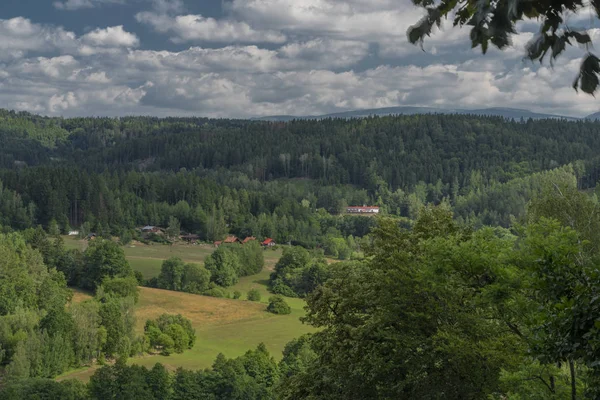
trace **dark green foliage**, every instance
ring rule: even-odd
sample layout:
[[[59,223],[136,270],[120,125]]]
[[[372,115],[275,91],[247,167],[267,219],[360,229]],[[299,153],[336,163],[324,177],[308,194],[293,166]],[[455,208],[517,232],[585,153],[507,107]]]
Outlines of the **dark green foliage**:
[[[243,245],[237,244],[232,244],[222,245],[206,258],[205,263],[205,268],[210,271],[211,277],[211,281],[220,286],[226,287],[234,285],[238,281],[239,277],[256,274],[261,271],[264,265],[264,260],[263,251],[260,246],[256,241],[251,241]]]
[[[285,249],[281,258],[277,263],[275,267],[275,271],[270,275],[270,290],[274,293],[290,297],[304,296],[313,291],[319,285],[326,281],[328,274],[328,268],[326,260],[320,255],[315,257],[302,247],[291,247]]]
[[[179,258],[173,257],[164,261],[161,268],[161,272],[157,281],[157,287],[170,290],[181,291],[198,294],[205,292],[209,288],[210,278],[210,272],[203,267],[196,264],[185,263]]]
[[[0,388],[0,397],[4,400],[22,400],[26,399],[45,400],[85,400],[89,399],[85,385],[81,382],[76,380],[70,380],[59,382],[48,379],[34,378],[16,383],[10,384],[4,388]]]
[[[237,290],[233,292],[233,299],[240,299],[242,294],[240,291]]]
[[[106,331],[106,337],[103,345],[102,350],[107,356],[125,356],[129,354],[129,346],[133,338],[133,333],[135,321],[134,310],[134,300],[131,298],[121,298],[109,296],[104,298],[99,308],[99,315],[101,324]]]
[[[417,115],[352,120],[300,121],[281,123],[193,119],[166,120],[135,118],[128,120],[52,120],[71,135],[56,148],[29,146],[30,168],[16,170],[8,137],[0,135],[0,177],[4,187],[0,194],[0,224],[20,229],[38,224],[48,227],[52,220],[89,232],[120,235],[144,224],[167,226],[172,217],[178,219],[182,230],[200,235],[201,240],[221,240],[228,231],[238,236],[272,237],[279,243],[289,243],[310,247],[321,244],[346,259],[348,250],[339,242],[333,247],[327,241],[329,227],[340,231],[336,239],[364,236],[375,223],[373,218],[336,215],[345,204],[378,204],[385,213],[414,219],[421,206],[429,202],[439,203],[444,199],[457,206],[457,216],[475,225],[499,223],[508,227],[511,216],[521,216],[534,188],[526,180],[528,175],[583,160],[587,169],[576,169],[581,184],[594,185],[598,178],[598,147],[597,122],[509,121],[503,119],[457,115]],[[9,116],[3,123],[39,124],[39,117],[2,111]],[[151,159],[155,160],[142,172],[138,172],[138,166]],[[263,139],[246,143],[249,133]],[[281,154],[290,156],[289,163],[281,164]],[[63,159],[60,164],[50,162],[49,156]]]
[[[117,277],[122,278],[134,276],[134,273],[126,259],[122,248],[114,241],[98,239],[91,242],[84,254],[84,266],[81,285],[84,289],[94,290],[99,286],[106,277],[112,278]]]
[[[261,300],[261,295],[259,290],[254,288],[253,288],[249,290],[247,294],[247,300],[251,301],[255,301],[257,302]]]
[[[107,275],[102,281],[102,283],[98,290],[99,297],[108,296],[114,296],[120,298],[132,298],[136,304],[139,297],[138,284],[138,280],[133,276],[111,278]]]
[[[590,35],[582,31],[574,31],[565,23],[573,13],[583,12],[589,4],[581,0],[568,0],[553,2],[534,1],[530,2],[508,1],[491,3],[468,0],[460,2],[445,0],[435,2],[427,0],[413,0],[414,4],[426,9],[426,16],[408,30],[408,38],[411,43],[423,43],[425,37],[430,35],[435,26],[440,28],[442,20],[452,16],[455,26],[471,26],[470,36],[473,47],[480,47],[485,55],[490,42],[500,50],[510,46],[512,36],[517,33],[517,22],[538,18],[540,29],[536,37],[528,44],[526,57],[532,61],[543,61],[547,54],[551,64],[564,51],[567,45],[575,45],[590,46],[592,42]],[[579,86],[586,93],[592,94],[596,91],[599,82],[600,64],[598,58],[589,52],[582,62],[579,74],[572,85],[576,90]],[[595,12],[595,17],[600,16],[600,3],[590,2]]]
[[[291,308],[286,302],[282,295],[276,295],[269,298],[269,303],[267,307],[267,311],[276,314],[286,315],[291,313]]]

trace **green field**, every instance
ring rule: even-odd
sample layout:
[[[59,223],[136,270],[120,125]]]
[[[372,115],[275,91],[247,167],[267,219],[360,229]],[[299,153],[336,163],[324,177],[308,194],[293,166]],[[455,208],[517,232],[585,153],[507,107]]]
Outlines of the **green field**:
[[[231,294],[236,290],[242,292],[242,298],[238,300],[216,298],[150,288],[140,287],[140,300],[137,307],[138,333],[142,333],[144,324],[147,319],[154,318],[163,313],[179,313],[190,319],[197,333],[197,340],[194,348],[182,354],[174,354],[170,356],[147,356],[130,359],[130,363],[151,366],[158,362],[165,364],[170,369],[181,367],[192,369],[200,369],[210,367],[219,353],[223,353],[228,357],[236,357],[263,342],[274,357],[278,360],[286,343],[302,334],[315,331],[312,327],[303,324],[298,320],[304,313],[304,301],[300,299],[286,299],[293,310],[290,315],[276,315],[266,312],[266,305],[270,294],[267,290],[267,282],[274,265],[281,255],[281,251],[265,250],[265,267],[262,272],[256,275],[241,278],[237,284],[227,289]],[[141,246],[124,248],[127,258],[134,269],[142,272],[146,278],[157,276],[163,260],[176,255],[189,262],[200,262],[215,248],[205,245],[175,245],[171,247],[163,245]],[[97,367],[78,369],[62,375],[59,379],[74,378],[88,380]],[[246,302],[246,293],[253,288],[259,289],[262,297],[260,302]],[[64,241],[70,248],[83,248],[86,243],[69,238]],[[76,298],[84,299],[85,295],[77,294]]]

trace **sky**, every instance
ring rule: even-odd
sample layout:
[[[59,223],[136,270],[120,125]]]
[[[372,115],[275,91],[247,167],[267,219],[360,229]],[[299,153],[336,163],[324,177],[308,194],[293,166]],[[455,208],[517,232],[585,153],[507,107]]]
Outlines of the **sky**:
[[[521,24],[510,48],[504,51],[492,49],[484,57],[478,49],[471,49],[468,29],[453,28],[447,22],[427,40],[422,48],[408,43],[405,30],[421,18],[422,10],[415,8],[409,0],[0,0],[0,107],[54,116],[115,116],[136,115],[246,118],[270,115],[314,115],[359,109],[399,106],[425,106],[445,108],[510,107],[580,117],[600,110],[599,100],[571,88],[585,50],[571,47],[554,65],[534,63],[523,60],[525,44],[534,37],[537,27],[533,20]],[[600,31],[587,10],[568,19],[571,28],[588,28],[593,40],[600,42]]]

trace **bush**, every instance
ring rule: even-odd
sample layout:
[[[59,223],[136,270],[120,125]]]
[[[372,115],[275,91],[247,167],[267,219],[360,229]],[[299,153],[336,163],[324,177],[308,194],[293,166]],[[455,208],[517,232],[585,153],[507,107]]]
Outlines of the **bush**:
[[[241,292],[236,290],[237,291],[234,291],[233,295],[233,299],[240,299],[242,294]]]
[[[282,295],[276,295],[269,298],[269,303],[267,307],[267,311],[276,314],[285,315],[291,313],[291,309],[284,299]]]
[[[215,286],[207,290],[202,293],[203,295],[212,297],[223,298],[227,297],[227,293],[224,288],[217,286]]]
[[[292,288],[283,283],[284,282],[280,279],[276,279],[272,284],[271,288],[271,292],[275,294],[279,294],[288,297],[297,297],[297,295]]]
[[[247,299],[250,301],[260,301],[261,299],[261,295],[259,291],[257,289],[253,288],[254,289],[250,289],[247,294]]]
[[[161,351],[161,354],[168,355],[173,352],[180,353],[187,349],[191,349],[195,342],[196,336],[190,320],[180,315],[162,314],[157,320],[147,320],[144,328],[145,336],[145,341],[153,348]]]

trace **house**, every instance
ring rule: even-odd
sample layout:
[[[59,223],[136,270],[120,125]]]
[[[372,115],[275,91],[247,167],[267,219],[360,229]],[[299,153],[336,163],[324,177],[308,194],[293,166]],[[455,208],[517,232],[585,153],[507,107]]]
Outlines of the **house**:
[[[200,239],[199,235],[193,234],[186,234],[188,235],[184,235],[180,236],[181,239],[190,243],[195,242],[196,242]]]
[[[267,238],[260,244],[263,246],[267,247],[271,247],[276,245],[276,243],[273,239],[269,238]]]
[[[68,232],[68,236],[78,236],[80,232],[77,230],[72,230]]]
[[[379,207],[375,206],[348,206],[346,212],[352,214],[378,214],[379,212]]]
[[[162,230],[158,227],[148,225],[141,228],[141,231],[145,233],[157,233],[161,231]]]
[[[219,247],[222,243],[222,241],[216,241],[213,243],[215,247]]]
[[[233,243],[240,243],[240,240],[235,236],[229,236],[222,242],[226,244]]]
[[[91,233],[86,236],[86,240],[90,241],[96,239],[97,235],[95,233]]]
[[[252,236],[250,237],[246,237],[242,242],[242,244],[245,244],[251,241],[256,240],[256,238]]]

